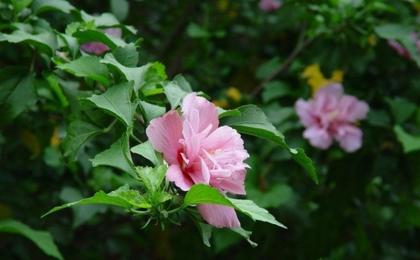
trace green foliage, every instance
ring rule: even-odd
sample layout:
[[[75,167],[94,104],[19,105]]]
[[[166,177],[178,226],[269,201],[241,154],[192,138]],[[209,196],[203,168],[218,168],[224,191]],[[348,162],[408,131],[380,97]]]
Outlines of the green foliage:
[[[63,259],[63,258],[52,238],[51,233],[44,231],[35,230],[24,224],[18,221],[11,219],[7,219],[5,220],[0,220],[0,232],[4,233],[17,234],[25,237],[33,242],[46,254],[50,256],[54,257],[58,259]]]

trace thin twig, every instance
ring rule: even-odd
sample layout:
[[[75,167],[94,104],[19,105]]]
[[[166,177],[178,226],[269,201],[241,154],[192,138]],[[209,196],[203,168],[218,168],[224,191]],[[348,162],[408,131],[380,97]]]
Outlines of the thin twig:
[[[300,34],[295,48],[294,49],[279,68],[274,71],[259,84],[254,90],[251,95],[256,96],[261,90],[264,86],[279,74],[282,73],[287,70],[289,66],[292,62],[300,53],[303,50],[311,44],[315,38],[305,39],[306,25],[305,25]]]

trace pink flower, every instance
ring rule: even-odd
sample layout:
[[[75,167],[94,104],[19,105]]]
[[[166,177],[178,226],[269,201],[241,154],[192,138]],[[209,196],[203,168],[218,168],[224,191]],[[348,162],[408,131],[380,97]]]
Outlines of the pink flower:
[[[362,144],[362,132],[355,124],[357,121],[365,118],[369,109],[368,104],[359,100],[353,96],[343,94],[343,90],[341,84],[332,84],[319,90],[313,99],[306,101],[300,99],[295,103],[295,108],[302,124],[306,127],[303,136],[309,141],[312,146],[322,149],[326,149],[330,147],[334,139],[338,142],[341,148],[348,152],[353,152],[360,148]]]
[[[223,192],[229,192],[235,194],[245,194],[244,183],[247,165],[243,161],[249,157],[240,135],[233,128],[226,126],[219,127],[218,113],[214,104],[192,92],[184,98],[181,108],[182,116],[175,110],[169,112],[159,118],[152,120],[146,130],[146,134],[155,150],[162,152],[165,160],[169,165],[166,177],[169,181],[174,182],[176,186],[185,191],[189,190],[192,185],[199,183],[211,185]],[[198,209],[202,217],[210,224],[217,227],[239,227],[240,223],[233,208],[218,205],[200,204]]]
[[[81,45],[81,49],[85,52],[97,55],[101,55],[111,49],[108,46],[101,42],[89,42]],[[117,28],[109,28],[104,30],[104,32],[108,35],[113,36],[111,37],[121,38],[122,34],[122,33],[121,29]]]
[[[259,8],[264,11],[267,12],[274,11],[281,7],[281,2],[280,2],[277,0],[260,0],[259,4]]]
[[[388,40],[388,45],[393,49],[401,56],[407,59],[411,59],[411,56],[408,50],[401,45],[401,44],[394,40]],[[420,40],[415,32],[412,32],[410,36],[412,40],[412,41],[416,43],[417,50],[420,54]]]

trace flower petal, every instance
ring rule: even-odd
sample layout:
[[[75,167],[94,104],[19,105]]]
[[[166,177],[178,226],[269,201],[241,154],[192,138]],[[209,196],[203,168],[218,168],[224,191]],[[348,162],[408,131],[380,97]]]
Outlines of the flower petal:
[[[182,171],[178,165],[174,164],[169,167],[166,174],[166,177],[168,181],[175,182],[175,185],[181,189],[185,191],[189,190],[192,185],[193,185],[192,181],[188,177],[184,175]]]
[[[240,223],[237,217],[236,213],[234,209],[230,207],[220,205],[208,204],[201,204],[197,206],[197,208],[200,214],[206,222],[213,226],[220,228],[231,228],[240,227]]]
[[[354,126],[350,125],[345,125],[338,127],[336,131],[335,138],[339,143],[340,147],[347,152],[353,152],[359,149],[362,145],[362,138],[363,134],[361,130],[358,128]]]
[[[195,93],[191,93],[184,97],[182,105],[182,110],[184,119],[188,121],[192,128],[195,134],[200,133],[205,130],[210,126],[210,133],[217,128],[219,124],[218,115],[215,105],[202,97],[198,97]]]
[[[326,149],[331,146],[332,142],[332,138],[330,134],[324,129],[316,127],[308,127],[304,132],[303,136],[307,139],[308,139],[312,146],[322,149]]]
[[[182,137],[182,122],[180,117],[176,111],[170,111],[163,116],[152,120],[146,130],[146,133],[151,143],[155,150],[162,152],[166,161],[170,164],[178,164],[177,160],[178,152],[181,149],[181,145],[179,141]]]

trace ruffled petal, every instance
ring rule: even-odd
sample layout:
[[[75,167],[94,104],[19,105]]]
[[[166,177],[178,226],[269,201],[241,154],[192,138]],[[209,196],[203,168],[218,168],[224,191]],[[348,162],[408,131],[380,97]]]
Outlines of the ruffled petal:
[[[175,183],[176,186],[185,191],[189,190],[193,183],[189,177],[184,175],[182,171],[179,166],[174,164],[175,165],[170,165],[170,166],[167,171],[166,176],[167,180]]]
[[[184,120],[187,120],[191,126],[195,134],[200,133],[209,128],[210,132],[214,131],[218,127],[219,123],[217,110],[215,105],[202,97],[198,97],[195,93],[190,93],[184,97],[182,105],[182,109]]]

